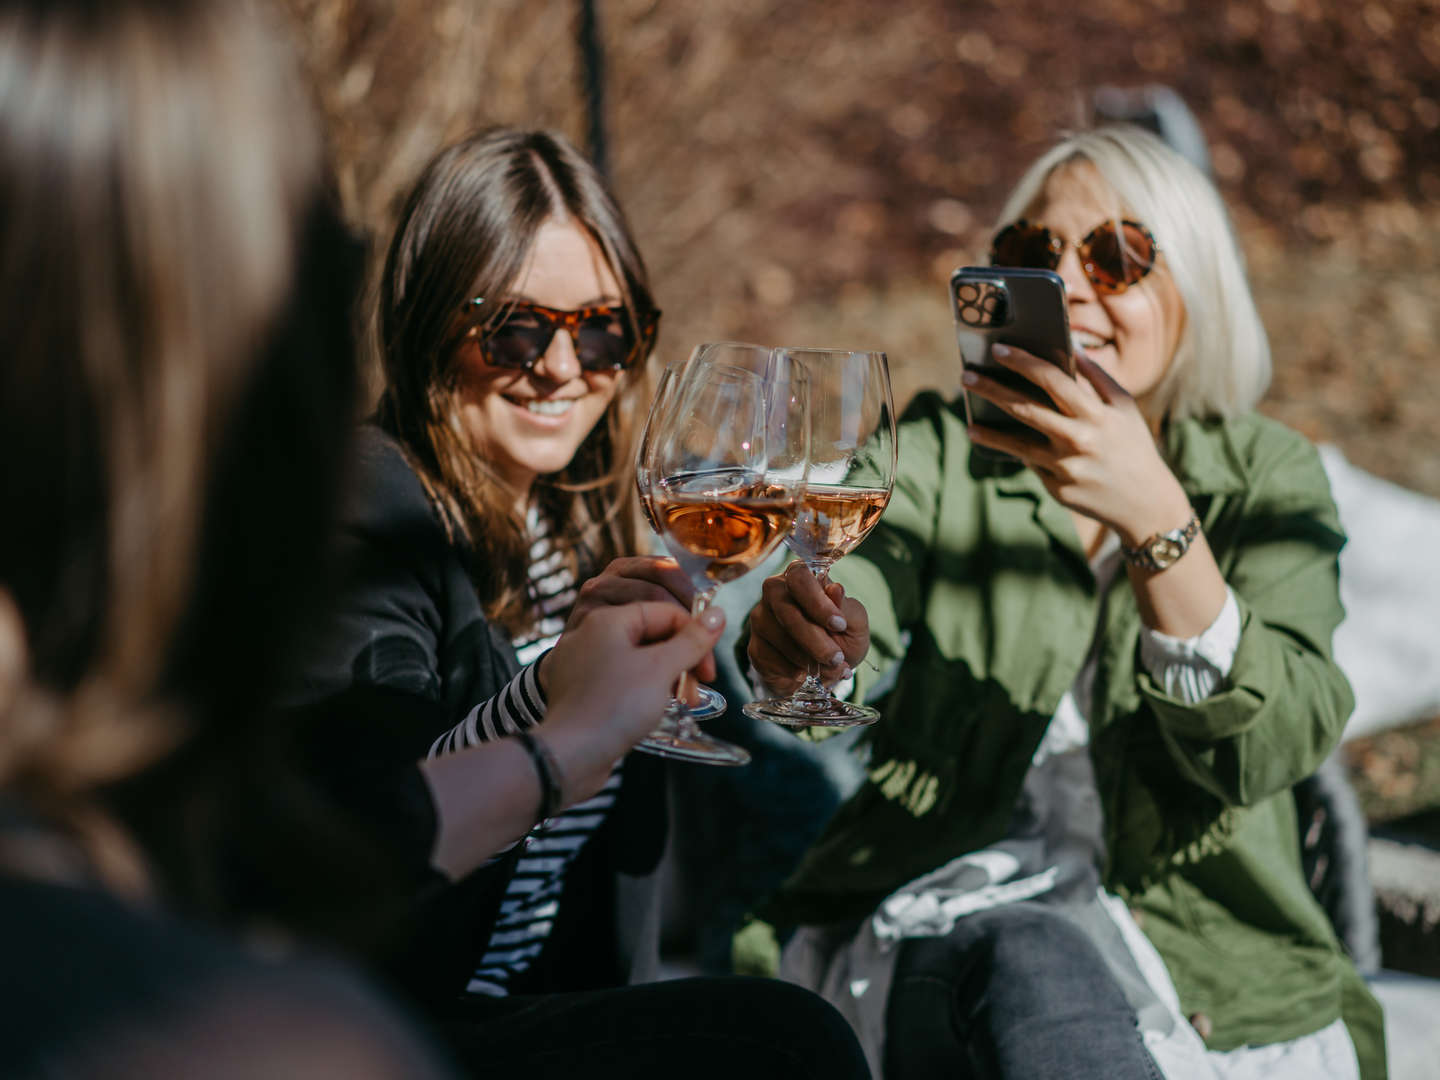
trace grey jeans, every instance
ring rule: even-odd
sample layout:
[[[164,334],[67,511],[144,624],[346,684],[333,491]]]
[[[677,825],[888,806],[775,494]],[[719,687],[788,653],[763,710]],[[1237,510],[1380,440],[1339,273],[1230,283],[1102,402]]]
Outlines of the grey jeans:
[[[901,943],[886,1004],[885,1080],[1065,1078],[1069,1080],[1160,1080],[1161,1074],[1144,1046],[1135,1014],[1097,947],[1071,919],[1046,903],[1019,902],[967,915],[944,937],[913,937]]]

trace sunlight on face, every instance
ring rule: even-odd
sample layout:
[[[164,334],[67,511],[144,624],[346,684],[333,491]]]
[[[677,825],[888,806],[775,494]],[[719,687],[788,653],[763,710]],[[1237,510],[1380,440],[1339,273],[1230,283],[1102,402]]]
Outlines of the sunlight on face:
[[[475,451],[485,457],[516,494],[517,507],[523,508],[536,478],[565,468],[607,409],[617,389],[617,372],[587,373],[579,365],[569,333],[557,331],[543,356],[529,372],[488,366],[478,341],[471,336],[459,347],[459,420]],[[620,302],[620,288],[598,245],[585,229],[571,219],[550,218],[538,229],[528,264],[511,287],[508,297],[562,310],[573,310],[599,304]]]
[[[1048,179],[1039,200],[1026,216],[1045,225],[1068,243],[1057,271],[1065,282],[1072,335],[1077,344],[1146,408],[1147,398],[1163,380],[1176,354],[1185,317],[1183,303],[1162,259],[1142,281],[1117,294],[1100,294],[1085,274],[1074,244],[1099,224],[1124,211],[1108,185],[1093,166],[1084,162],[1061,166]],[[1156,237],[1163,249],[1165,238]]]

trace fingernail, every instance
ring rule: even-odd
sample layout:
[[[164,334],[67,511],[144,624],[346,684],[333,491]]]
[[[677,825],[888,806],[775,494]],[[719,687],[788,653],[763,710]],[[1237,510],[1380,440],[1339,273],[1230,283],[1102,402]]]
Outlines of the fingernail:
[[[992,355],[1002,358],[1010,356],[1011,350],[1008,346],[1001,344],[996,344],[992,346]]]
[[[718,608],[711,607],[702,612],[699,617],[699,621],[703,627],[713,630],[723,626],[725,620],[723,610]]]
[[[830,658],[828,662],[828,666],[834,666],[843,664],[844,660],[844,655],[842,651],[836,651]]]
[[[966,370],[962,373],[961,380],[964,385],[975,385],[978,381],[978,375],[974,372],[970,370]]]
[[[829,623],[832,629],[838,632],[844,632],[848,626],[847,620],[843,616],[835,615],[830,618]]]

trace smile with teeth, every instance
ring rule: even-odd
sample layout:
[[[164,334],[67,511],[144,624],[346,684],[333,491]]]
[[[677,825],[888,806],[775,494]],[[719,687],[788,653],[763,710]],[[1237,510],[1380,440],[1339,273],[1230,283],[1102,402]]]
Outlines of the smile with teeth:
[[[1074,330],[1072,334],[1072,344],[1077,347],[1088,351],[1099,349],[1112,343],[1108,340],[1092,332],[1081,330]]]
[[[565,415],[576,403],[576,398],[558,398],[556,399],[526,399],[522,400],[510,399],[512,403],[520,406],[537,415],[554,417]]]

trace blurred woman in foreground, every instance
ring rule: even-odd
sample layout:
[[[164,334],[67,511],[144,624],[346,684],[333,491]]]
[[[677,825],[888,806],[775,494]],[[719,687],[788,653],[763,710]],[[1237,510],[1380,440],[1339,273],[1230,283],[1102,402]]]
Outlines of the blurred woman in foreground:
[[[1302,876],[1292,785],[1313,772],[1339,738],[1353,700],[1330,649],[1340,616],[1336,557],[1344,541],[1319,456],[1304,438],[1253,412],[1269,380],[1269,352],[1226,213],[1214,186],[1182,157],[1139,129],[1108,128],[1065,139],[1028,169],[1003,211],[992,263],[1055,270],[1063,279],[1079,372],[1074,376],[1017,349],[997,360],[1055,405],[971,371],[965,385],[1023,425],[1017,432],[967,424],[961,403],[921,394],[903,426],[895,496],[877,530],[831,576],[846,587],[844,635],[823,629],[842,610],[798,571],[768,581],[748,653],[758,675],[784,691],[807,655],[859,661],[870,642],[900,669],[870,742],[869,781],[844,807],[765,915],[773,924],[806,926],[786,953],[788,971],[818,983],[843,971],[872,990],[847,1000],[890,1080],[926,1075],[941,1062],[958,1075],[1039,1076],[1063,1063],[1064,1076],[1150,1075],[1136,1036],[1170,1076],[1382,1076],[1385,1062],[1380,1013]],[[762,968],[778,959],[763,924],[744,935],[741,951]],[[868,666],[857,671],[858,694],[875,684]]]
[[[364,848],[318,797],[290,779],[282,738],[260,720],[322,568],[355,395],[350,320],[357,252],[324,196],[318,134],[288,57],[250,5],[187,0],[4,0],[0,7],[0,392],[0,502],[7,514],[0,536],[0,920],[5,978],[0,1024],[6,1075],[443,1076],[449,1071],[394,1013],[340,967],[307,959],[276,960],[279,926],[256,927],[254,897],[289,893],[320,920]],[[552,689],[552,712],[585,720],[567,763],[578,784],[598,775],[651,724],[675,676],[707,655],[715,636],[667,603],[598,611],[574,636],[576,681]],[[483,827],[469,842],[495,850],[524,831],[549,796],[522,748],[503,743],[472,754],[471,767],[512,777],[487,789]],[[263,952],[202,927],[205,922],[267,930]],[[623,674],[615,694],[596,693],[597,672]]]

